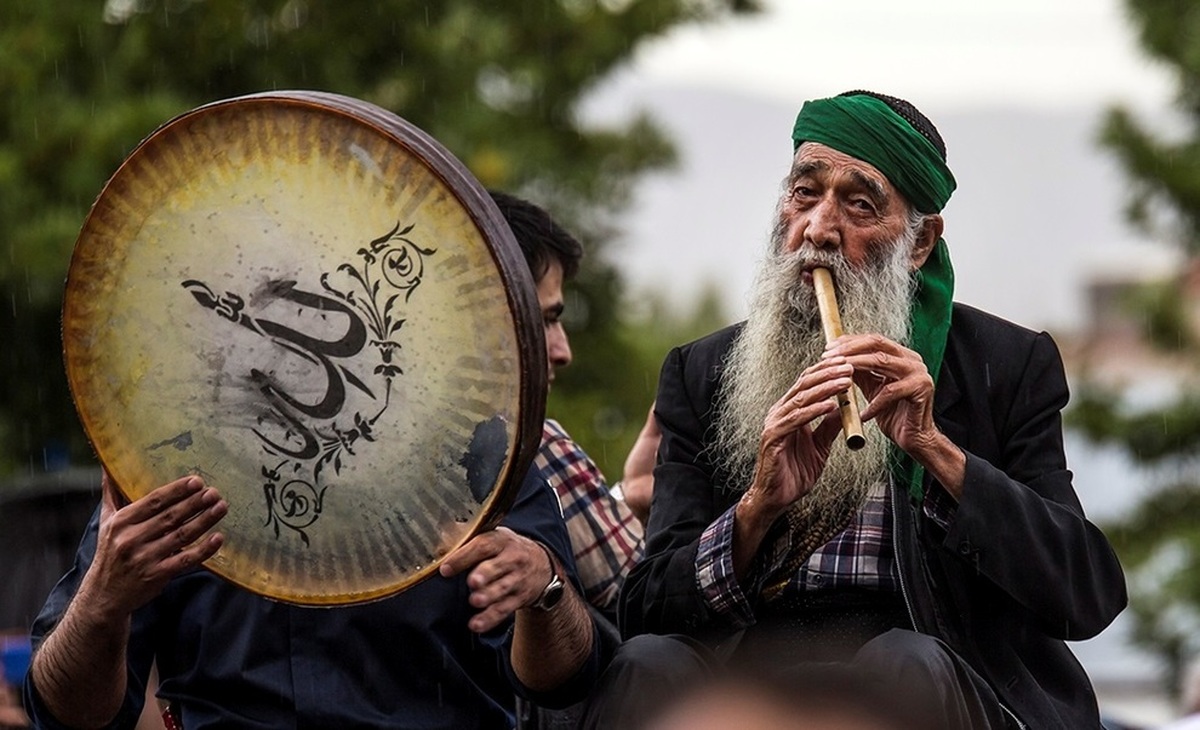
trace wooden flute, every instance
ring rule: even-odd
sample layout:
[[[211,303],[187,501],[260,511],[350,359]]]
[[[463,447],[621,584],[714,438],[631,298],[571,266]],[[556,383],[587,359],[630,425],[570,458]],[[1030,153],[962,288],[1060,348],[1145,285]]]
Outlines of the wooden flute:
[[[828,268],[816,267],[811,272],[825,340],[828,344],[843,334],[841,319],[832,277]],[[851,385],[850,389],[837,395],[845,442],[847,447],[852,450],[858,450],[866,444],[859,412],[857,386]]]

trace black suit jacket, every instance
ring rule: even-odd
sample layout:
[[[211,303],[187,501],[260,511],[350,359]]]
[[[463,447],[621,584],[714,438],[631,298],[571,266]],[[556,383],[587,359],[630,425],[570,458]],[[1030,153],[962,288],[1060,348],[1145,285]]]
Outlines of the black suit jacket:
[[[1091,638],[1105,628],[1127,604],[1124,576],[1106,537],[1086,519],[1072,485],[1063,450],[1061,412],[1069,396],[1059,352],[1047,333],[1036,333],[964,305],[956,304],[935,396],[935,420],[943,432],[967,454],[964,495],[947,530],[935,524],[904,492],[892,489],[897,558],[907,604],[916,630],[942,638],[985,677],[1008,708],[1032,728],[1100,728],[1095,696],[1087,676],[1063,641]],[[713,642],[738,629],[707,604],[697,585],[695,562],[700,533],[739,499],[742,485],[727,485],[706,454],[714,397],[720,385],[723,359],[741,327],[737,325],[670,352],[663,366],[655,410],[663,432],[647,539],[647,557],[634,569],[621,595],[622,633],[682,633]]]

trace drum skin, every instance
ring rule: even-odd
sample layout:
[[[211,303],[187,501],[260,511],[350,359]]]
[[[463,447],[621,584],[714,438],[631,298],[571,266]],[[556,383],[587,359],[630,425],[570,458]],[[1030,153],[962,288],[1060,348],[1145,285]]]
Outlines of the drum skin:
[[[68,273],[63,310],[64,355],[69,382],[82,423],[102,464],[130,501],[182,475],[199,474],[229,502],[229,512],[218,526],[226,542],[205,567],[242,587],[270,598],[305,605],[350,604],[389,596],[432,574],[447,553],[496,522],[510,505],[539,443],[546,390],[545,346],[534,284],[511,232],[479,182],[438,142],[395,115],[358,99],[318,92],[290,91],[251,95],[204,105],[164,124],[136,148],[107,183],[82,226]]]

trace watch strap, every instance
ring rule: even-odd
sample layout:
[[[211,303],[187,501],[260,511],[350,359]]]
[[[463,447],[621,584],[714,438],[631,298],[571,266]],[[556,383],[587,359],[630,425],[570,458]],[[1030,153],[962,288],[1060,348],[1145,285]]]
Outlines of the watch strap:
[[[545,552],[550,567],[551,577],[539,596],[529,607],[542,610],[549,610],[561,600],[565,585],[558,571],[556,561],[550,548],[543,543],[535,541],[538,546]]]

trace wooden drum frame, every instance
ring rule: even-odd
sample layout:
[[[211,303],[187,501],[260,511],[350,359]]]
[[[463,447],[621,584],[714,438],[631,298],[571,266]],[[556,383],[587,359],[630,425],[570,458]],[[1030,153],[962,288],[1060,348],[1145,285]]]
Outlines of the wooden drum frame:
[[[101,191],[81,230],[67,277],[63,314],[64,353],[69,383],[82,423],[104,467],[131,501],[184,474],[199,474],[229,502],[229,512],[217,527],[227,540],[205,567],[252,592],[299,605],[340,605],[382,598],[432,575],[446,554],[496,523],[510,506],[538,447],[544,414],[547,372],[544,337],[534,283],[512,234],[490,197],[460,162],[430,136],[386,110],[357,99],[322,92],[280,91],[214,102],[181,115],[156,130],[131,153]]]

